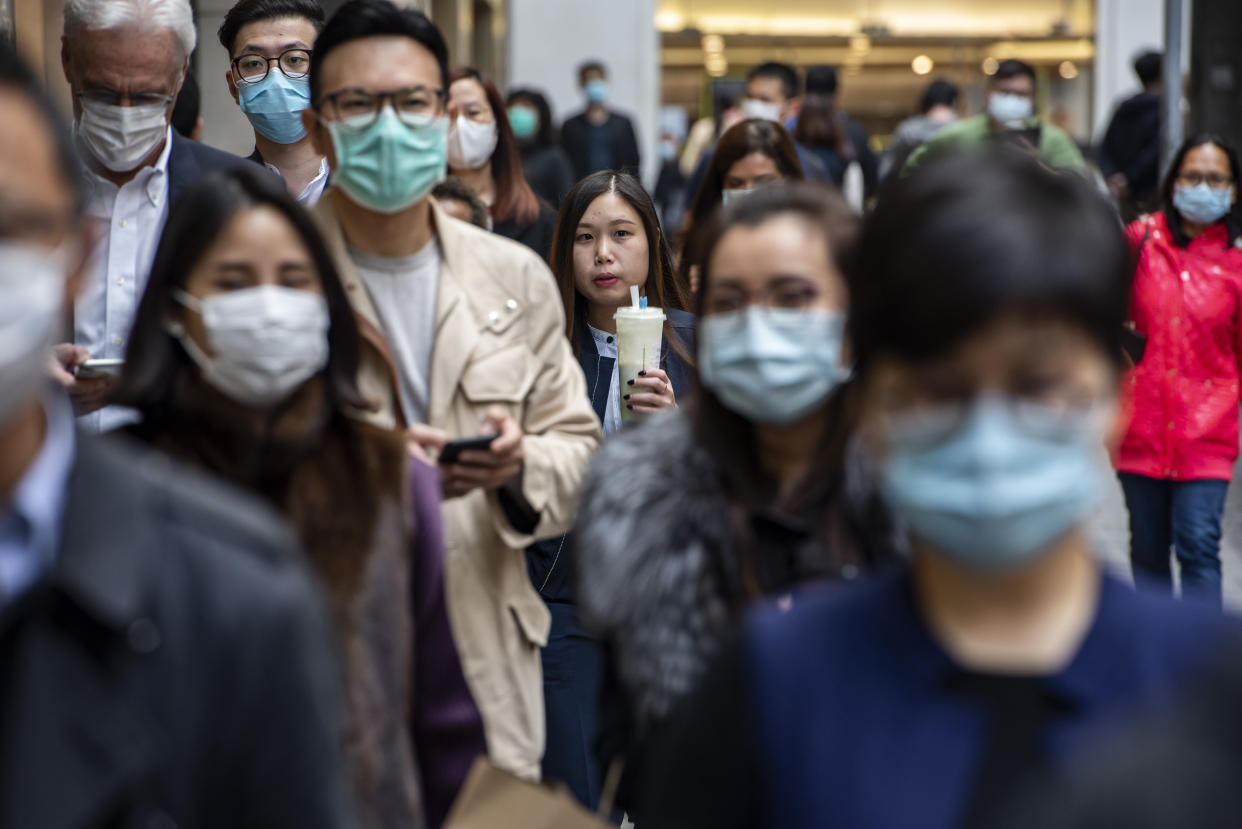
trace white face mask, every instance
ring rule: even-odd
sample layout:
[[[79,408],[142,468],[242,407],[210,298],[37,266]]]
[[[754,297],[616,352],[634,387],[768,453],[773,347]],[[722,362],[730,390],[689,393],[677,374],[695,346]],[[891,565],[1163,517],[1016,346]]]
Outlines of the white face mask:
[[[988,102],[988,111],[990,116],[999,123],[1008,127],[1022,127],[1033,114],[1033,103],[1031,98],[1025,96],[999,92],[993,92],[990,96]]]
[[[280,402],[327,365],[329,318],[327,303],[323,297],[303,290],[267,285],[218,294],[201,300],[181,290],[174,291],[174,300],[200,314],[214,358],[209,357],[177,323],[168,328],[199,368],[204,380],[237,403],[258,408],[268,407]]]
[[[167,104],[149,104],[126,107],[101,103],[81,97],[82,112],[77,124],[77,137],[96,160],[108,170],[119,173],[131,172],[167,137],[169,117]]]
[[[56,342],[61,323],[67,268],[64,250],[50,251],[45,247],[23,242],[0,242],[0,334],[0,424],[7,423],[45,376],[50,347]]]
[[[472,170],[479,169],[490,159],[498,144],[498,132],[495,122],[487,123],[476,122],[460,115],[453,123],[449,132],[447,148],[448,163],[451,169]]]
[[[741,107],[743,114],[749,119],[760,119],[779,123],[782,119],[782,109],[779,104],[748,98],[743,100]]]

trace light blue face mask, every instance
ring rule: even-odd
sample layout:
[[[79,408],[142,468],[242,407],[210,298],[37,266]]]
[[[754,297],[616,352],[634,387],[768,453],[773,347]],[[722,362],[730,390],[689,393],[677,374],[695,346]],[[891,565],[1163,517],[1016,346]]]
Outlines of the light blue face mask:
[[[750,307],[744,310],[702,317],[698,331],[701,381],[731,410],[754,422],[773,425],[790,424],[824,404],[831,391],[849,375],[841,365],[846,318],[841,312],[805,311]]]
[[[1193,187],[1176,185],[1172,201],[1174,207],[1183,218],[1198,226],[1206,226],[1216,223],[1226,216],[1232,208],[1233,188],[1212,188],[1206,182]]]
[[[990,96],[988,102],[988,114],[998,122],[1007,126],[1012,125],[1024,124],[1033,116],[1033,101],[1028,97],[1009,93],[993,92]]]
[[[256,130],[267,139],[282,145],[293,144],[305,137],[306,131],[301,118],[302,111],[310,107],[310,93],[308,79],[290,79],[282,71],[273,70],[259,83],[238,85],[239,102],[241,109]]]
[[[894,418],[886,429],[887,455],[880,464],[880,487],[892,511],[904,521],[913,536],[965,564],[982,568],[1004,568],[1036,558],[1077,525],[1098,505],[1103,491],[1100,454],[1103,438],[1102,418],[1091,411],[1067,414],[1030,402],[985,396],[963,413],[947,407]]]
[[[422,119],[424,123],[413,127],[401,120],[390,106],[384,106],[373,124],[361,128],[358,124],[372,118],[368,115],[326,123],[334,143],[335,163],[332,168],[334,186],[339,186],[354,202],[367,209],[386,214],[396,213],[424,199],[446,173],[446,140],[448,124],[444,117]]]
[[[588,102],[594,104],[602,104],[608,100],[609,87],[607,81],[597,79],[587,82],[584,88],[585,95]]]

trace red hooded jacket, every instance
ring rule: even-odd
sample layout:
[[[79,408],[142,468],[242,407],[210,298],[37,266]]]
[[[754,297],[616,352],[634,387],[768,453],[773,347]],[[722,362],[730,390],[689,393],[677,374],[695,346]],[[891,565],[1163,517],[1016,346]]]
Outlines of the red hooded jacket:
[[[1207,229],[1183,248],[1175,244],[1162,212],[1136,220],[1125,232],[1139,255],[1131,293],[1130,321],[1147,339],[1146,353],[1125,379],[1130,424],[1117,457],[1117,470],[1167,480],[1230,479],[1239,447],[1239,365],[1242,360],[1242,250],[1230,244],[1223,221]]]

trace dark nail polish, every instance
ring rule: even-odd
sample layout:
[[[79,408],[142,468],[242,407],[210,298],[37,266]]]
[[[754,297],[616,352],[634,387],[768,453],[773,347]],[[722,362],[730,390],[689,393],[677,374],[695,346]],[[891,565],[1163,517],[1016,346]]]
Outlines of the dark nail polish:
[[[629,400],[631,397],[630,393],[622,396],[624,400]]]
[[[634,408],[633,405],[627,405],[626,409],[633,411]]]
[[[640,377],[641,376],[645,377],[647,374],[648,373],[644,370],[643,370],[638,373]]]
[[[628,380],[627,383],[629,386],[633,386],[635,382],[632,378],[631,380]]]

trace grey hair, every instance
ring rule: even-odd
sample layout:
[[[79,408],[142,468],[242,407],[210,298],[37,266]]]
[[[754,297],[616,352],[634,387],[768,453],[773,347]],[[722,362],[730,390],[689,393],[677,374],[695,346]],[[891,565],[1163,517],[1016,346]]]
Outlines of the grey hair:
[[[64,11],[65,31],[67,35],[82,31],[103,31],[131,27],[145,31],[168,29],[174,33],[186,58],[194,51],[197,41],[197,33],[189,0],[66,0]]]

